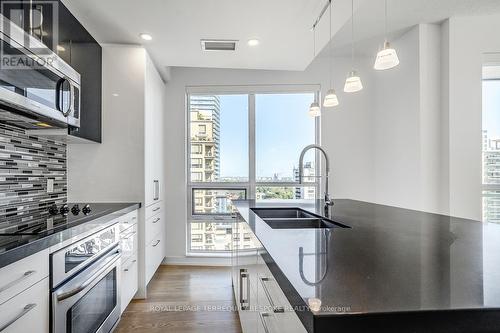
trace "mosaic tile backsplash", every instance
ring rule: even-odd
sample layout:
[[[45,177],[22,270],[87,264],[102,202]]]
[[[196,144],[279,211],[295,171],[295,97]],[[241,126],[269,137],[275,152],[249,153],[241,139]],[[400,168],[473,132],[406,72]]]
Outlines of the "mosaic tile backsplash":
[[[27,135],[24,130],[0,122],[0,228],[8,224],[18,223],[46,216],[49,206],[55,203],[59,206],[67,202],[66,143],[58,142],[44,138]],[[54,188],[52,193],[47,193],[47,179],[54,179]]]

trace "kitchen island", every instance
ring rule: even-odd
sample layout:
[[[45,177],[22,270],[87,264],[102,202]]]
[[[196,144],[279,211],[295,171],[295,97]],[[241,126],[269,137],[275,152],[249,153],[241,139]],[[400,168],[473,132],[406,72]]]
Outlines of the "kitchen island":
[[[234,201],[243,222],[239,226],[256,238],[258,258],[263,261],[291,307],[306,330],[312,332],[498,332],[500,328],[500,265],[499,254],[500,226],[493,224],[351,200],[336,200],[330,218],[339,225],[332,228],[281,228],[258,216],[259,208],[295,207],[320,216],[325,214],[323,201],[262,202],[251,200]],[[233,266],[235,261],[239,271],[233,273],[233,283],[242,288],[238,306],[252,298],[244,295],[253,284],[246,285],[240,275],[242,254],[249,250],[243,248],[244,242],[240,242],[239,249],[233,249]],[[260,316],[265,326],[270,326],[269,317]],[[252,275],[244,268],[243,278]]]

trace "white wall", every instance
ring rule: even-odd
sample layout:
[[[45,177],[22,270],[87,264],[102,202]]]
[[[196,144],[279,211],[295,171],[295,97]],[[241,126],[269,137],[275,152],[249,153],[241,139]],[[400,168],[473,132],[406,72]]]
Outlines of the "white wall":
[[[373,152],[375,189],[375,202],[384,204],[433,212],[442,212],[439,196],[440,187],[439,150],[440,98],[439,91],[440,77],[440,37],[440,26],[431,24],[417,25],[391,44],[396,48],[401,62],[399,66],[386,71],[373,72],[376,81],[374,107],[374,132],[375,148]]]
[[[397,50],[401,62],[399,66],[393,69],[374,73],[376,81],[374,105],[375,110],[374,131],[375,148],[373,154],[375,173],[375,202],[384,203],[404,207],[412,207],[421,199],[418,189],[420,185],[419,164],[420,159],[419,124],[419,52],[418,47],[419,31],[417,26],[392,43]]]
[[[166,128],[167,155],[171,158],[167,162],[168,170],[166,175],[167,244],[167,256],[173,258],[185,257],[186,249],[187,208],[186,197],[186,162],[185,158],[186,138],[186,121],[185,92],[186,86],[219,85],[321,84],[324,94],[328,88],[329,79],[327,58],[317,58],[305,72],[284,71],[240,70],[193,68],[172,68],[171,79],[167,84],[167,98],[168,112]],[[356,94],[347,95],[342,92],[345,76],[351,68],[350,59],[338,58],[335,62],[334,80],[341,104],[338,108],[323,110],[321,140],[332,160],[333,176],[331,182],[331,191],[336,198],[354,198],[373,202],[373,183],[371,154],[373,141],[369,134],[373,126],[371,102],[373,98],[374,85],[369,75],[372,59],[357,59],[359,72],[363,76],[364,90]]]

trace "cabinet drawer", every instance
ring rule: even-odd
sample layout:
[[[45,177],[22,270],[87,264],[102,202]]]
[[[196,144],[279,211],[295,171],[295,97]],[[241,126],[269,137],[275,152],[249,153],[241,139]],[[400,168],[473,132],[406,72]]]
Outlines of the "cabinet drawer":
[[[146,219],[148,219],[155,215],[157,215],[163,211],[163,209],[162,202],[158,202],[156,203],[151,205],[145,208],[146,210]]]
[[[258,332],[267,333],[305,333],[307,332],[302,323],[286,298],[283,292],[266,266],[265,268],[261,266],[260,272],[258,278],[258,286],[259,316],[259,327]]]
[[[147,244],[146,249],[146,263],[145,267],[146,273],[146,282],[148,283],[156,271],[158,267],[164,259],[164,238],[161,231],[160,233],[153,237],[152,241]]]
[[[118,218],[120,232],[121,232],[129,228],[133,225],[137,224],[138,220],[138,211],[136,210],[134,211],[129,213],[123,216]]]
[[[146,220],[145,229],[147,230],[145,231],[146,237],[146,242],[148,243],[153,240],[153,238],[161,232],[164,228],[163,229],[164,223],[163,217],[161,214],[153,216],[151,218],[147,219]]]
[[[137,253],[138,244],[137,225],[135,225],[120,233],[120,248],[122,252],[122,263],[129,259],[134,253]]]
[[[137,254],[135,254],[122,264],[121,281],[122,290],[121,291],[121,312],[123,312],[133,298],[136,293],[138,289],[138,271]]]
[[[5,333],[33,332],[42,333],[49,333],[49,279],[47,277],[0,306],[0,332]]]
[[[0,304],[4,303],[11,298],[49,275],[49,251],[48,249],[30,256],[0,269]]]
[[[268,311],[260,311],[258,313],[259,321],[257,327],[257,333],[308,333],[304,327],[295,312],[275,313]]]

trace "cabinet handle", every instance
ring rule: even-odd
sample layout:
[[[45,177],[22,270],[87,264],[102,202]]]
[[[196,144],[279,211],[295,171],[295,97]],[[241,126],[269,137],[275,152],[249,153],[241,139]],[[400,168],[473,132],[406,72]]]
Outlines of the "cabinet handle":
[[[127,268],[123,269],[124,272],[128,272],[130,267],[135,263],[138,261],[134,259]]]
[[[123,237],[121,238],[124,240],[130,239],[132,237],[138,232],[134,231],[130,233]]]
[[[2,332],[18,320],[24,316],[38,305],[36,304],[27,304],[20,313],[6,323],[0,327],[0,332]]]
[[[250,282],[249,275],[247,269],[240,269],[240,288],[239,292],[240,296],[240,302],[241,310],[249,310],[250,308],[249,293],[250,295]],[[246,297],[243,297],[243,279],[246,279]]]
[[[266,282],[272,281],[270,278],[266,277],[261,277],[259,278],[263,287],[263,289],[271,307],[272,308],[274,313],[282,313],[284,312],[284,308],[280,306],[275,306],[270,293],[266,285]]]
[[[157,211],[160,210],[160,207],[157,207],[151,211],[155,212]]]
[[[8,283],[0,288],[0,293],[5,291],[11,288],[17,284],[23,281],[28,278],[35,273],[37,272],[33,270],[29,270],[31,271],[26,271],[21,277],[15,280]]]
[[[157,240],[156,244],[155,244],[151,246],[156,247],[160,242],[160,240]]]
[[[151,223],[155,224],[160,221],[160,218],[158,218],[156,219]]]
[[[154,195],[153,200],[157,201],[158,200],[159,200],[160,193],[159,193],[160,191],[159,180],[154,180],[154,186],[153,191],[154,189]]]
[[[270,314],[265,312],[259,312],[259,316],[261,320],[264,330],[265,333],[269,333],[270,332],[266,322],[265,318],[270,317]]]

